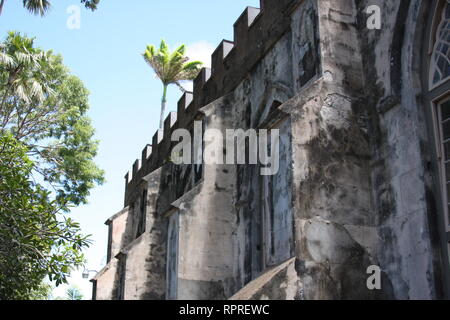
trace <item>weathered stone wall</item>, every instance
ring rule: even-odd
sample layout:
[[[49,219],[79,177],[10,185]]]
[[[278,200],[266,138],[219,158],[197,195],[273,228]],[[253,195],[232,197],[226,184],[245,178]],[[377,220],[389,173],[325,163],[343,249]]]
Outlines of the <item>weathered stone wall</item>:
[[[166,218],[158,210],[160,199],[162,170],[157,170],[143,178],[139,194],[142,194],[142,188],[147,188],[147,196],[145,216],[145,232],[138,238],[126,247],[122,249],[122,253],[126,262],[126,275],[124,283],[124,299],[136,299],[140,300],[151,299],[164,299],[166,290],[165,275],[166,277],[166,256],[167,222]],[[135,218],[133,223],[137,224],[138,222]]]
[[[249,78],[242,83],[234,92],[233,119],[233,128],[241,128],[245,130],[252,128],[267,128],[263,123],[269,112],[270,108],[275,101],[284,102],[292,93],[290,86],[292,78],[292,66],[290,58],[291,44],[290,34],[286,34],[256,69]],[[263,268],[262,260],[264,248],[262,235],[263,219],[261,213],[263,209],[260,169],[259,165],[241,165],[237,167],[238,173],[235,194],[235,204],[239,221],[239,232],[241,239],[238,244],[242,259],[240,259],[241,281],[245,284],[261,272]]]
[[[127,225],[127,221],[129,212],[128,207],[126,207],[118,213],[111,218],[106,221],[105,224],[108,225],[109,230],[108,235],[108,248],[107,261],[109,262],[112,258],[116,256],[125,245],[127,241],[128,233],[126,229]]]
[[[443,297],[440,246],[436,239],[436,201],[434,197],[429,133],[420,77],[423,30],[429,5],[428,1],[342,0],[263,0],[261,9],[247,8],[235,24],[235,42],[223,41],[214,53],[212,70],[203,69],[195,81],[193,94],[185,93],[178,104],[178,113],[171,113],[166,120],[164,129],[155,134],[152,147],[147,146],[126,178],[125,204],[130,212],[112,218],[111,259],[108,271],[97,276],[97,298],[115,296],[107,291],[114,290],[126,299],[223,299],[231,297],[235,299],[430,299]],[[261,165],[173,165],[170,156],[172,132],[179,128],[194,131],[193,120],[201,120],[205,129],[218,129],[225,137],[225,129],[281,129],[280,168],[279,174],[269,178],[260,176]],[[365,7],[378,4],[384,16],[382,30],[367,30]],[[372,291],[367,288],[367,268],[377,264],[382,270],[382,289]],[[171,244],[167,253],[169,218],[177,215],[178,245]],[[139,236],[140,206],[144,189],[148,190],[146,205],[145,232]],[[114,258],[119,247],[125,272],[116,267]],[[115,285],[104,285],[115,271]],[[219,141],[205,141],[205,149]],[[273,231],[267,228],[274,223],[279,225]]]
[[[117,261],[118,260],[114,259],[106,265],[91,281],[95,283],[94,287],[95,289],[93,298],[97,300],[117,300],[117,275],[118,277],[117,270]]]
[[[368,30],[362,26],[366,22],[361,16],[361,45],[364,62],[364,82],[370,125],[369,130],[372,159],[371,164],[371,184],[378,231],[378,243],[376,256],[384,272],[384,280],[390,292],[386,292],[390,298],[405,299],[430,299],[443,297],[442,287],[445,280],[440,276],[439,245],[436,240],[436,200],[433,196],[432,175],[430,162],[432,157],[430,146],[433,142],[428,134],[425,113],[428,106],[423,103],[421,96],[423,89],[421,84],[422,48],[426,41],[425,32],[432,1],[361,1],[359,8],[360,12],[369,4],[379,4],[383,14],[383,24],[381,30]]]
[[[235,166],[203,164],[203,180],[190,191],[172,204],[176,209],[179,215],[179,238],[178,287],[178,299],[224,299],[228,297],[238,289],[239,285],[236,281],[237,264],[238,258],[236,232],[236,216],[234,210],[232,197],[235,186]],[[229,127],[231,101],[226,97],[209,104],[201,109],[205,129],[214,129],[224,133],[224,129]],[[208,147],[221,142],[217,141],[205,141],[205,153]]]
[[[297,300],[302,298],[301,282],[299,281],[295,265],[296,258],[294,258],[268,270],[263,274],[254,280],[230,298],[230,300]]]

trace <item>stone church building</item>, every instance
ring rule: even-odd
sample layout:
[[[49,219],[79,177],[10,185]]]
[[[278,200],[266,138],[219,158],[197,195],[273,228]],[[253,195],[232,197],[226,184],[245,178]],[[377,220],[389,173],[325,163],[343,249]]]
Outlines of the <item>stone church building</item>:
[[[184,94],[179,101],[177,112],[168,114],[163,130],[158,131],[125,178],[124,208],[105,222],[109,229],[107,264],[92,280],[94,299],[440,299],[450,297],[450,143],[450,0],[261,0],[260,8],[247,7],[234,24],[234,40],[223,40],[212,54],[212,69],[203,69],[194,82],[193,92]],[[194,121],[201,121],[203,129],[280,129],[278,174],[266,176],[260,174],[260,164],[208,164],[176,165],[171,161],[172,133],[179,128],[194,131]],[[375,287],[367,285],[378,270],[380,281]]]

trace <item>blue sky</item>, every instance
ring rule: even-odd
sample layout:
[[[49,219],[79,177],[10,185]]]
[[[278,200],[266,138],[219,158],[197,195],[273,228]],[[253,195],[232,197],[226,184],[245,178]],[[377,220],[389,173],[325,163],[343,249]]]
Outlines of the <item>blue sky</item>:
[[[188,55],[194,59],[199,59],[208,64],[209,56],[222,39],[233,40],[233,24],[247,5],[259,7],[259,0],[242,0],[224,1],[212,0],[172,1],[138,0],[129,1],[101,0],[98,11],[92,12],[82,8],[80,29],[71,30],[66,26],[70,15],[66,12],[70,5],[82,5],[76,0],[52,0],[52,10],[43,18],[31,15],[22,6],[21,1],[7,0],[0,21],[0,33],[3,39],[9,30],[16,30],[36,38],[36,45],[63,55],[65,63],[85,84],[90,91],[90,116],[96,129],[96,137],[101,143],[96,161],[106,173],[106,183],[92,191],[88,204],[72,210],[72,217],[80,223],[85,234],[92,234],[94,243],[86,252],[90,269],[99,270],[106,259],[107,229],[103,222],[123,207],[124,185],[124,176],[147,143],[150,143],[159,123],[159,112],[162,88],[160,83],[140,55],[148,44],[159,44],[162,38],[173,48],[182,43],[188,44]],[[71,283],[80,287],[87,298],[91,295],[91,283],[81,279],[81,271],[73,273]],[[181,92],[174,86],[168,90],[168,111],[175,111]],[[55,290],[55,295],[63,295],[65,287]]]

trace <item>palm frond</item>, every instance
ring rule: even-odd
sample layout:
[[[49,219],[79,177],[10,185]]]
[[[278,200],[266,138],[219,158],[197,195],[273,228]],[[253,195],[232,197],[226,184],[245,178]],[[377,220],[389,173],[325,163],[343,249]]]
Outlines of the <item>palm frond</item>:
[[[43,88],[41,84],[34,79],[31,80],[30,91],[30,97],[33,98],[37,99],[40,103],[41,102],[45,99],[45,96]]]
[[[32,60],[32,56],[23,52],[16,52],[15,55],[15,57],[18,63],[23,64],[29,64]]]
[[[191,61],[193,62],[188,62],[184,65],[177,78],[177,81],[184,80],[193,80],[196,78],[200,71],[201,67],[203,64],[199,61]]]
[[[194,70],[198,70],[202,67],[203,63],[199,61],[191,61],[189,62],[188,62],[183,66],[183,70],[186,71]]]
[[[175,50],[175,52],[177,52],[184,56],[186,51],[186,47],[184,44],[182,45]]]
[[[23,0],[23,6],[29,11],[33,14],[38,15],[44,16],[46,12],[50,9],[51,5],[51,4],[49,0]]]
[[[2,65],[7,68],[13,68],[17,65],[15,60],[10,55],[3,52],[0,52],[0,65]]]
[[[161,42],[159,51],[164,55],[169,55],[169,50],[168,46],[164,40],[161,41]]]
[[[22,100],[26,103],[29,103],[30,101],[29,97],[27,93],[27,91],[23,84],[18,84],[15,89],[15,94]]]
[[[155,55],[156,50],[154,46],[152,45],[151,45],[147,46],[146,54],[147,53],[149,57],[154,57]]]

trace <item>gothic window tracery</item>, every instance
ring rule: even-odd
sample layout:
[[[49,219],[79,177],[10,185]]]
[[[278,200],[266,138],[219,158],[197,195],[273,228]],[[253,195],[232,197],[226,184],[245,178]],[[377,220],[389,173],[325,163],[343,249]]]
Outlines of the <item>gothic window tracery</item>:
[[[428,90],[427,97],[433,109],[434,126],[438,163],[439,161],[439,176],[440,174],[442,200],[444,208],[444,221],[447,232],[450,231],[450,128],[450,90],[448,86],[450,78],[450,0],[442,0],[437,2],[432,25],[430,30],[431,38],[430,48],[432,48],[429,64],[430,84]]]
[[[434,141],[432,148],[434,149],[435,161],[434,173],[436,178],[436,196],[438,200],[438,205],[439,223],[438,227],[442,251],[443,269],[446,275],[446,283],[449,283],[450,277],[449,271],[450,269],[450,0],[436,0],[432,2],[434,7],[433,14],[428,21],[427,32],[426,63],[428,69],[424,69],[424,75],[429,79],[424,79],[423,84],[425,89],[424,94],[426,104],[429,108],[427,112],[431,121],[430,126],[433,130]]]
[[[434,46],[431,59],[430,78],[430,87],[434,87],[449,79],[450,75],[450,0],[447,0],[442,11],[440,15],[440,22],[436,30]]]

